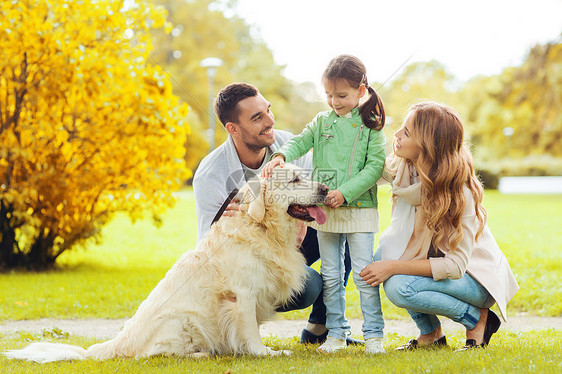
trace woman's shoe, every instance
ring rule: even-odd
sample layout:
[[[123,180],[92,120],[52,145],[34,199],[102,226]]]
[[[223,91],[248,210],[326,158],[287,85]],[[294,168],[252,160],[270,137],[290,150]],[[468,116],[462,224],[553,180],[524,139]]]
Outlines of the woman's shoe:
[[[463,351],[467,350],[481,347],[482,349],[488,345],[492,335],[497,332],[501,324],[501,322],[497,315],[492,311],[488,309],[488,313],[483,337],[483,342],[477,346],[475,339],[467,339],[465,345],[457,351]]]
[[[432,343],[425,345],[420,345],[419,342],[415,339],[411,339],[405,344],[396,348],[395,349],[395,350],[402,351],[409,351],[414,350],[420,348],[441,348],[447,346],[447,343],[446,336],[442,336],[442,337]]]
[[[456,351],[459,352],[481,347],[481,345],[477,345],[475,340],[473,339],[467,339],[464,346]]]
[[[484,347],[488,345],[492,335],[497,332],[501,324],[501,322],[497,315],[492,311],[488,309],[488,314],[484,333],[483,342],[480,346]]]

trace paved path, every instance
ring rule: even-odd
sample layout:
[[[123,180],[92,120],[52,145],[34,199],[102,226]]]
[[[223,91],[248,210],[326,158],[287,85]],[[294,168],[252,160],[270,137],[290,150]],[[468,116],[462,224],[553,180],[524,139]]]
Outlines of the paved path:
[[[44,330],[51,330],[56,327],[73,335],[92,337],[100,339],[108,339],[114,337],[121,329],[126,319],[92,319],[72,320],[41,319],[37,320],[6,321],[0,322],[0,334],[12,334],[22,331],[34,333],[40,333]],[[510,318],[508,323],[502,324],[502,330],[523,332],[528,331],[550,329],[562,330],[562,317],[545,317],[515,316]],[[264,324],[259,328],[262,336],[273,335],[282,338],[286,338],[296,336],[300,337],[301,332],[307,322],[303,320],[275,320]],[[395,333],[400,336],[413,337],[417,331],[414,323],[410,320],[386,320],[385,334]],[[443,328],[448,334],[463,330],[462,326],[442,317]],[[350,321],[353,335],[360,337],[362,320],[356,319]]]

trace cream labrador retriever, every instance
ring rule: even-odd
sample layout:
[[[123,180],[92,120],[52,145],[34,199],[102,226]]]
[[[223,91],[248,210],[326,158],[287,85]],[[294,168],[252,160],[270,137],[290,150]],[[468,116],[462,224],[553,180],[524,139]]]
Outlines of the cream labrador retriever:
[[[294,295],[302,290],[305,273],[305,261],[297,246],[297,219],[325,223],[325,214],[316,204],[322,202],[329,188],[308,179],[303,171],[288,163],[284,168],[277,168],[269,180],[256,180],[245,185],[238,194],[241,204],[239,213],[234,216],[224,216],[213,225],[194,251],[187,252],[176,262],[114,339],[85,349],[65,344],[35,343],[21,350],[13,350],[4,353],[7,357],[45,362],[69,359],[107,359],[119,357],[137,357],[157,355],[202,356],[213,354],[236,354],[271,355],[288,352],[274,351],[263,345],[259,331],[259,325],[272,318],[277,307],[289,302]]]

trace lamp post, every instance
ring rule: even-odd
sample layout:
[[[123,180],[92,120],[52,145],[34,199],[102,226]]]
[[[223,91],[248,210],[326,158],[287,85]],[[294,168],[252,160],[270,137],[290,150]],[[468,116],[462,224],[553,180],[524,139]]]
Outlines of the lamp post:
[[[213,57],[209,57],[204,59],[200,62],[200,66],[207,69],[207,73],[209,85],[209,108],[208,112],[209,116],[209,126],[208,130],[209,148],[209,153],[214,150],[215,146],[215,116],[213,106],[214,88],[214,84],[216,73],[216,68],[222,66],[223,62],[220,58]]]

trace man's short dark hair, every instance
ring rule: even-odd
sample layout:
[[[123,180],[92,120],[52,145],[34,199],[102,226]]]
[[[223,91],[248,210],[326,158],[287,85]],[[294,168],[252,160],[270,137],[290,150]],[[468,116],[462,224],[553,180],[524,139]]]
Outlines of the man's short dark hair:
[[[217,95],[214,106],[215,112],[224,127],[229,122],[237,122],[240,111],[237,104],[242,100],[251,97],[257,96],[260,92],[253,85],[245,83],[232,83],[223,88]]]

